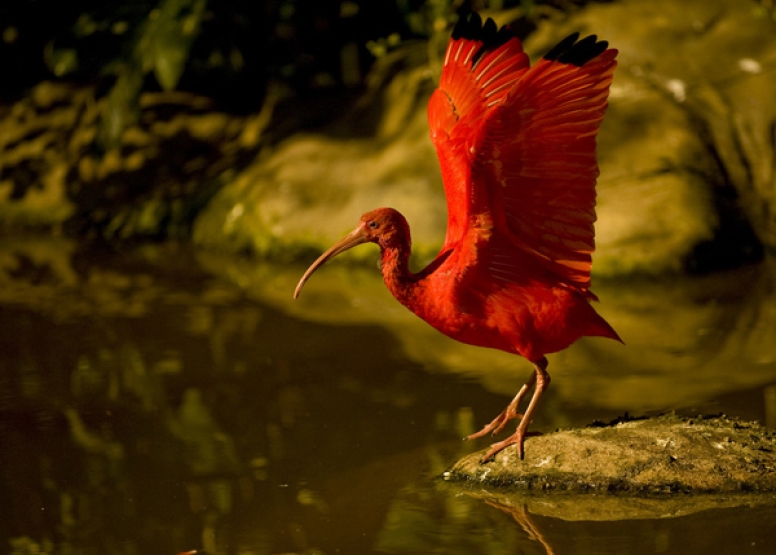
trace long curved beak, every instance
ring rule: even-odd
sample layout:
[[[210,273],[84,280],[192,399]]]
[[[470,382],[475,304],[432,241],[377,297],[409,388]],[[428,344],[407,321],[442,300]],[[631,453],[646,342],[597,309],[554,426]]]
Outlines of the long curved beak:
[[[297,299],[304,285],[310,276],[321,266],[330,259],[358,245],[368,242],[370,241],[361,225],[354,230],[326,251],[309,267],[300,280],[294,292],[293,298]]]

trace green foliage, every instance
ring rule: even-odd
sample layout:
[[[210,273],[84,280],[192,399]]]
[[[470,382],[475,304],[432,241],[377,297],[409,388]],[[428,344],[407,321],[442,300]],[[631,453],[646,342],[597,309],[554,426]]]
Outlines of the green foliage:
[[[767,17],[776,22],[776,0],[755,0],[756,7],[754,12],[766,18]]]
[[[456,10],[461,2],[451,2],[448,0],[426,0],[418,5],[417,3],[409,0],[396,0],[400,10],[404,15],[406,23],[412,32],[418,36],[431,37],[435,30],[439,30],[440,25],[444,28],[448,23],[453,22],[456,18]]]
[[[119,75],[107,98],[105,109],[102,113],[102,119],[99,132],[99,144],[105,149],[118,144],[121,135],[124,129],[137,122],[139,114],[139,105],[138,101],[142,86],[143,75],[137,66],[128,65]]]
[[[160,85],[167,91],[175,88],[184,70],[194,39],[198,36],[206,5],[206,0],[162,0],[160,6],[149,14],[148,19],[137,45],[137,54],[141,59],[143,71],[153,71]]]
[[[139,31],[130,55],[119,67],[118,78],[108,96],[100,132],[100,144],[104,149],[117,145],[124,129],[137,121],[139,110],[138,102],[145,74],[153,72],[162,89],[171,90],[177,86],[186,65],[192,45],[199,33],[206,5],[206,0],[161,0],[159,6],[151,11]]]

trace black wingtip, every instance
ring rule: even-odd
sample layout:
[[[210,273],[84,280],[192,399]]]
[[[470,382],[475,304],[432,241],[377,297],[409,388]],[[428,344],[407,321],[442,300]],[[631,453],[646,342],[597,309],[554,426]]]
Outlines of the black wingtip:
[[[608,47],[608,41],[597,41],[597,35],[592,35],[588,36],[578,41],[579,33],[573,33],[564,39],[543,56],[544,59],[551,61],[556,61],[581,67],[586,63],[603,53]]]
[[[452,40],[464,39],[482,42],[482,46],[473,57],[473,62],[476,62],[486,51],[495,49],[503,45],[516,36],[513,30],[507,25],[499,28],[493,19],[488,18],[483,22],[482,18],[476,11],[467,16],[464,12],[459,14],[459,19],[454,28],[452,34]]]
[[[507,42],[516,35],[508,25],[503,26],[499,29],[497,25],[493,19],[488,18],[483,22],[481,16],[476,12],[472,12],[469,16],[461,15],[453,30],[452,35],[452,40],[463,39],[478,41],[483,43],[483,47],[491,49],[499,47]]]
[[[482,25],[482,20],[478,13],[474,12],[468,16],[464,14],[461,14],[452,32],[452,39],[457,40],[462,38],[467,39],[475,39],[481,31]]]

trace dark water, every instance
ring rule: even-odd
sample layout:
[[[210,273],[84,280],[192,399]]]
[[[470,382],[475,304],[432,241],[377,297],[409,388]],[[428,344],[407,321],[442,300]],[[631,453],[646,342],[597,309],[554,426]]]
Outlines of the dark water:
[[[486,422],[502,409],[529,371],[527,363],[495,352],[459,346],[430,330],[388,297],[375,270],[331,266],[314,277],[299,302],[289,300],[302,267],[275,267],[195,253],[169,246],[116,252],[54,240],[15,239],[0,246],[0,552],[75,554],[172,554],[196,549],[215,554],[327,554],[400,553],[503,554],[776,553],[776,507],[768,506],[710,510],[673,518],[578,522],[506,508],[451,490],[434,478],[461,455],[488,443],[464,444],[458,439]],[[718,276],[599,285],[600,309],[625,339],[627,347],[602,340],[583,341],[549,360],[554,381],[533,426],[542,431],[611,419],[624,412],[651,414],[667,410],[727,414],[776,425],[776,288],[770,271],[764,265]]]

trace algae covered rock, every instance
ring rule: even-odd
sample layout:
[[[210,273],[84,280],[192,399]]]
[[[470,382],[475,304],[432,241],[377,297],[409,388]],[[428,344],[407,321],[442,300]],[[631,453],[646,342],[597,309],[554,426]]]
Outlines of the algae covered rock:
[[[481,464],[482,451],[464,457],[442,475],[445,480],[453,482],[471,482],[490,488],[622,493],[630,494],[771,492],[776,490],[776,432],[753,422],[745,422],[723,416],[690,418],[673,415],[665,415],[657,418],[618,421],[609,425],[594,425],[583,429],[565,430],[526,439],[524,460],[519,460],[516,448],[510,447],[497,454],[494,460]]]

